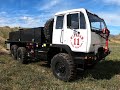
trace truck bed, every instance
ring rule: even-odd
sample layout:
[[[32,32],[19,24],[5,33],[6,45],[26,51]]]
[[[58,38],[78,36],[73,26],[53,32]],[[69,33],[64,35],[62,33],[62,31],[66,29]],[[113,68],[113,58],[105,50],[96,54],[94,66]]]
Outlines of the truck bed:
[[[35,28],[25,29],[21,29],[18,31],[10,32],[9,35],[9,42],[34,42],[43,43],[45,40],[44,32],[43,31],[43,27],[38,27],[40,28]]]

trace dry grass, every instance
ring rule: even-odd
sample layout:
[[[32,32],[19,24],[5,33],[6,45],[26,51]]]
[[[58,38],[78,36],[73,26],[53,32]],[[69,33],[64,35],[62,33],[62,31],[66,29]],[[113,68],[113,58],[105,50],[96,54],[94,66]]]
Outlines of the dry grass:
[[[120,44],[120,40],[112,39],[110,39],[110,42],[115,43],[116,43]]]
[[[78,71],[77,78],[75,81],[71,82],[64,82],[59,80],[54,77],[52,73],[50,68],[46,66],[46,64],[42,62],[31,63],[26,65],[21,64],[17,61],[13,60],[9,55],[1,55],[0,58],[0,90],[120,90],[120,44],[112,44],[110,45],[112,52],[108,57],[107,57],[105,61],[102,61],[97,64],[93,69],[90,69],[86,70],[82,75],[82,73]]]
[[[14,31],[19,29],[17,27],[13,28],[11,28],[7,26],[5,27],[0,27],[0,36],[3,38],[7,39],[9,34],[9,32]]]

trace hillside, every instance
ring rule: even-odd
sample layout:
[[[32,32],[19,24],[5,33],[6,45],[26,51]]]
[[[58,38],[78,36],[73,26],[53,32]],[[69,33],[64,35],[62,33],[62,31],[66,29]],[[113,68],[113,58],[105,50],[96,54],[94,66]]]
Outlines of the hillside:
[[[6,52],[5,47],[4,49],[5,44],[4,44],[6,39],[8,38],[9,32],[14,31],[19,29],[17,27],[13,28],[8,27],[10,26],[6,26],[4,27],[0,27],[0,54],[2,52]]]
[[[110,43],[119,43],[120,45],[120,34],[116,35],[110,35],[110,39],[109,37]]]

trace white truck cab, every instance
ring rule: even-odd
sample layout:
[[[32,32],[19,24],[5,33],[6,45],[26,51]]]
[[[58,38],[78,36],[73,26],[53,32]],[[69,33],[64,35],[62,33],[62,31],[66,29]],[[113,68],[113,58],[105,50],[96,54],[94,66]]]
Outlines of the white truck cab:
[[[104,20],[100,18],[96,15],[89,12],[86,9],[82,8],[80,9],[76,9],[60,12],[55,14],[54,21],[53,32],[52,43],[55,44],[59,44],[68,45],[71,49],[72,51],[77,52],[82,52],[86,53],[93,52],[97,52],[97,49],[101,47],[105,46],[106,40],[106,39],[101,36],[99,32],[102,32],[103,29],[107,27],[106,26]]]

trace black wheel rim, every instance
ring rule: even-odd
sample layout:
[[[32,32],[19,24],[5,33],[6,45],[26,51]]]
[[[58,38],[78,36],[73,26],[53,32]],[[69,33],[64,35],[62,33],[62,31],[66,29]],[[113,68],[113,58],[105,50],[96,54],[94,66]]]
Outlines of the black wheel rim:
[[[66,72],[66,68],[64,63],[60,62],[56,63],[55,67],[55,71],[57,75],[57,76],[61,77],[65,76]]]

